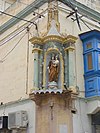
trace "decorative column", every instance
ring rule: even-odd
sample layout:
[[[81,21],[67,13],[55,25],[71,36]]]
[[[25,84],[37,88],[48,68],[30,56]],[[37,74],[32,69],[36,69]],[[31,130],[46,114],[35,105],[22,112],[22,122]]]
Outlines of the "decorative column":
[[[39,53],[40,56],[39,61],[39,88],[42,89],[43,81],[43,54],[42,49]]]
[[[75,76],[74,72],[75,68],[74,61],[75,63],[74,56],[74,52],[75,48],[74,47],[74,43],[70,42],[68,42],[67,47],[65,49],[65,59],[66,57],[65,63],[66,67],[65,65],[65,83],[67,79],[68,83],[68,87],[76,86],[75,85]]]
[[[36,88],[41,88],[42,86],[42,59],[43,61],[42,53],[42,49],[38,48],[33,47],[35,48],[32,50],[33,56],[33,64],[34,68],[33,81],[33,87]],[[38,47],[39,47],[39,46],[38,45]]]
[[[66,49],[65,51],[65,55],[64,60],[65,62],[64,67],[65,65],[64,69],[65,71],[64,72],[65,76],[64,81],[65,79],[64,84],[67,88],[69,86],[68,79],[68,53]]]
[[[39,65],[39,60],[38,59],[39,55],[38,50],[33,49],[35,50],[32,51],[33,55],[33,64],[34,68],[33,81],[33,87],[34,87],[38,88],[39,82],[38,84],[39,78],[39,73],[38,75],[39,71],[39,67],[38,69]]]
[[[48,30],[50,29],[52,20],[55,20],[56,27],[58,31],[60,30],[60,26],[58,14],[58,0],[48,0],[48,28],[47,26]]]

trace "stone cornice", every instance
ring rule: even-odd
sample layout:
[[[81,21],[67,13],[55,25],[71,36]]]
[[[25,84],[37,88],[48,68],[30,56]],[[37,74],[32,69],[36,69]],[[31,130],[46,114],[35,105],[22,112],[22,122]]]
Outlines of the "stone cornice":
[[[60,90],[56,91],[56,92],[55,94],[55,90],[52,90],[50,93],[49,91],[49,90],[45,93],[43,90],[42,93],[37,93],[39,92],[35,93],[34,92],[29,94],[30,99],[36,102],[37,105],[40,105],[42,101],[43,100],[47,100],[49,98],[53,96],[54,97],[60,98],[60,99],[64,100],[68,99],[66,100],[76,100],[77,98],[77,93],[73,93],[72,91],[68,91],[64,90],[60,93]]]
[[[69,35],[66,37],[54,35],[48,35],[50,36],[40,37],[34,37],[30,39],[30,42],[33,44],[41,44],[42,45],[46,43],[47,42],[52,41],[56,41],[62,43],[60,44],[65,44],[71,42],[71,43],[75,43],[77,39],[77,38],[71,35]]]
[[[44,50],[37,48],[33,48],[32,53],[34,53],[34,51],[38,51],[42,52]]]

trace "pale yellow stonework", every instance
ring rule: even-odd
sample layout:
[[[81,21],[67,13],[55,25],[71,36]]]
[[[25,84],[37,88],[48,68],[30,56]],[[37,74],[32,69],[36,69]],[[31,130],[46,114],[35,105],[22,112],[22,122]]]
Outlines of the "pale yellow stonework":
[[[36,105],[36,133],[61,133],[60,130],[61,130],[60,128],[64,126],[68,129],[65,130],[69,133],[73,133],[72,115],[71,111],[72,109],[72,101],[76,99],[77,94],[71,94],[70,90],[69,92],[67,92],[60,94],[49,93],[45,94],[30,94],[30,98],[34,101],[35,101]]]

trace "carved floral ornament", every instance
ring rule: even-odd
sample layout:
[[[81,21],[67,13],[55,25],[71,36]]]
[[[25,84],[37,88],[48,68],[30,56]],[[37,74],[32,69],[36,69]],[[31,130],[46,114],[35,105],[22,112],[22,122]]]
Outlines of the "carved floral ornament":
[[[41,44],[42,45],[47,42],[52,41],[56,41],[62,43],[60,44],[64,44],[69,43],[69,42],[74,44],[76,42],[77,38],[75,36],[69,35],[66,37],[59,36],[55,35],[48,35],[50,36],[40,37],[34,37],[30,39],[30,42],[33,44]]]

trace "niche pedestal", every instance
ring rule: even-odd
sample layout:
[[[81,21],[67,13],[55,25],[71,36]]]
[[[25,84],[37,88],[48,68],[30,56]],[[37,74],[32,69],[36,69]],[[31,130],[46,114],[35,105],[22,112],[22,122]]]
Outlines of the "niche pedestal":
[[[74,102],[76,98],[77,94],[73,93],[70,91],[65,91],[63,90],[62,92],[58,90],[49,92],[42,91],[42,92],[39,91],[35,93],[36,92],[31,93],[29,98],[36,102],[36,133],[73,133],[73,129],[72,114],[72,110],[75,110],[74,103]]]

